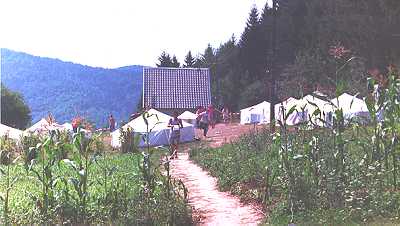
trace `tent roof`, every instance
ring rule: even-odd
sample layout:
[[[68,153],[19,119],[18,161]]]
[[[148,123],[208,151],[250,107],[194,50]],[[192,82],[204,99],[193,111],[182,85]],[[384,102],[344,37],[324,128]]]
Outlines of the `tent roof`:
[[[263,109],[267,108],[269,111],[270,103],[266,101],[264,101],[260,103],[253,106],[248,107],[240,110],[241,111],[252,111],[258,109]]]
[[[46,119],[42,118],[42,119],[33,125],[29,128],[24,131],[27,132],[34,132],[38,131],[39,132],[58,129],[63,129],[63,126],[60,125],[56,123],[49,124],[49,123]]]
[[[154,109],[151,109],[147,112],[152,116],[148,118],[148,124],[149,130],[156,131],[162,130],[167,128],[169,121],[172,117],[168,115],[158,111]],[[130,127],[136,132],[147,132],[147,126],[142,116],[134,119],[122,127],[124,129],[128,129],[126,128]],[[183,127],[194,126],[190,124],[183,121]],[[119,130],[117,130],[112,133],[119,133]]]
[[[186,111],[182,113],[182,114],[178,116],[178,118],[183,119],[196,119],[197,117],[197,115],[189,111]]]
[[[0,124],[0,136],[3,136],[8,135],[10,138],[19,140],[21,135],[23,135],[23,131],[18,129],[13,128],[3,124]]]
[[[368,109],[366,104],[364,100],[358,98],[347,93],[344,93],[337,98],[332,99],[331,102],[336,106],[342,108],[346,112],[368,112]]]
[[[289,98],[284,101],[283,101],[279,103],[275,104],[275,108],[277,108],[281,106],[282,104],[285,108],[289,106],[290,106],[290,107],[294,105],[298,100],[298,99],[291,97],[289,97]]]

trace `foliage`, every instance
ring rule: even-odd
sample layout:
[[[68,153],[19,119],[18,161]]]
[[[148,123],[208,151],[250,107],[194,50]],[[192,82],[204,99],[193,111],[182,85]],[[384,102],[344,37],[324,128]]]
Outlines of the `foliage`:
[[[7,175],[0,178],[0,189],[6,192],[0,203],[0,210],[2,214],[2,222],[13,224],[112,224],[125,225],[134,223],[140,225],[191,225],[191,214],[187,204],[186,190],[182,184],[163,174],[165,164],[158,165],[165,152],[157,150],[145,150],[141,153],[132,153],[113,155],[108,154],[99,140],[100,134],[88,138],[81,130],[68,139],[58,132],[46,137],[38,137],[40,142],[29,149],[37,154],[33,158],[20,163],[17,159],[12,163],[1,167],[1,173]],[[145,186],[148,176],[151,171],[152,187]],[[36,143],[36,137],[25,140],[25,145]],[[151,197],[146,197],[151,188]],[[62,156],[66,150],[67,154]],[[152,155],[147,154],[151,151]]]
[[[121,147],[120,149],[122,153],[130,153],[137,152],[139,151],[137,147],[139,146],[140,140],[141,139],[140,135],[136,134],[135,134],[134,130],[130,127],[129,127],[126,129],[125,130],[122,126],[120,129],[120,137]]]
[[[19,148],[16,142],[12,139],[5,136],[1,136],[3,137],[0,137],[0,164],[4,164],[6,165],[11,163],[13,157],[18,154]]]
[[[12,127],[20,129],[24,129],[30,124],[31,118],[30,111],[29,107],[25,104],[24,99],[20,93],[11,91],[1,83],[1,123]]]
[[[173,64],[172,60],[169,54],[164,51],[163,51],[159,57],[158,59],[159,63],[156,64],[158,68],[159,67],[171,67]]]
[[[172,63],[171,67],[179,68],[180,66],[180,64],[175,55],[172,57]]]
[[[192,55],[191,51],[189,51],[185,57],[185,61],[184,59],[185,64],[182,66],[186,68],[190,68],[194,67],[195,61],[195,60]]]
[[[289,127],[285,121],[294,108],[287,112],[280,123],[280,131],[272,134],[266,129],[259,132],[243,136],[239,141],[216,149],[200,149],[191,151],[190,157],[217,177],[220,187],[246,198],[259,201],[267,208],[273,210],[269,219],[271,223],[282,224],[308,222],[304,224],[348,224],[373,221],[378,218],[384,218],[398,222],[400,211],[400,197],[398,180],[400,147],[398,140],[400,117],[399,99],[400,95],[400,80],[398,72],[392,68],[385,80],[380,83],[370,78],[370,85],[373,89],[367,100],[371,121],[367,127],[355,121],[346,122],[342,108],[336,108],[332,128],[315,128],[310,131],[309,126]],[[325,121],[318,108],[312,115],[316,121]]]
[[[335,84],[329,80],[335,77],[336,67],[350,57],[344,56],[340,59],[334,59],[329,53],[333,46],[350,48],[352,57],[357,55],[358,59],[350,62],[343,71],[345,81],[348,85],[344,91],[366,95],[364,87],[367,71],[376,68],[382,73],[386,72],[386,65],[399,63],[400,53],[396,47],[399,41],[400,25],[400,5],[399,1],[388,0],[378,1],[368,0],[363,2],[342,0],[335,1],[305,0],[292,1],[288,0],[278,0],[276,43],[274,60],[272,56],[272,48],[271,41],[273,22],[273,10],[266,4],[261,14],[253,7],[250,11],[247,23],[239,40],[232,39],[228,40],[215,49],[215,55],[207,54],[211,60],[201,63],[199,67],[211,67],[211,86],[213,97],[213,102],[218,105],[226,104],[233,110],[238,110],[244,106],[249,106],[265,100],[270,101],[271,80],[275,80],[280,100],[283,100],[290,96],[300,96],[311,93],[318,88],[330,94],[335,91]],[[264,84],[264,88],[259,90],[260,97],[248,98],[241,98],[254,83]],[[275,61],[275,68],[271,74],[271,63]],[[207,46],[205,52],[210,53],[211,46]]]
[[[98,128],[107,125],[107,116],[112,113],[117,121],[128,119],[131,113],[136,110],[136,103],[139,101],[142,88],[142,66],[129,66],[112,69],[96,68],[62,61],[55,59],[34,56],[6,49],[1,49],[1,82],[9,88],[22,94],[31,111],[33,123],[34,123],[47,116],[49,111],[53,114],[58,123],[70,122],[74,116],[79,115],[92,120]]]

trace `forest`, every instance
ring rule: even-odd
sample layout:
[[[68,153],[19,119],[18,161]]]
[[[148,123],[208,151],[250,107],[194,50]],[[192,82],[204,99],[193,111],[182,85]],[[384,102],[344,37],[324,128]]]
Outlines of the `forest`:
[[[268,4],[260,11],[254,6],[251,10],[244,31],[240,37],[233,37],[215,49],[209,44],[204,52],[193,56],[191,50],[187,55],[183,67],[210,67],[212,74],[212,93],[214,98],[213,103],[219,106],[226,105],[235,110],[250,106],[265,100],[277,103],[289,97],[299,97],[317,90],[334,97],[337,81],[342,85],[341,90],[354,94],[366,95],[365,85],[368,76],[380,76],[387,73],[387,66],[400,64],[400,2],[395,0],[367,0],[363,1],[351,0],[329,0],[325,1],[315,0],[280,0],[275,11]],[[180,62],[163,51],[158,60],[157,66],[165,66],[180,67]],[[276,40],[272,42],[274,22],[276,25]]]

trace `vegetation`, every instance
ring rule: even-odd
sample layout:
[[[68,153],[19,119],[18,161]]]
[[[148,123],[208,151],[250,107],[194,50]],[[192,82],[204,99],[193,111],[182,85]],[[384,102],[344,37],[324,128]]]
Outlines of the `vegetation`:
[[[92,120],[97,127],[102,127],[107,125],[107,115],[112,114],[118,122],[122,120],[126,121],[129,117],[136,109],[136,105],[140,98],[142,83],[142,66],[130,66],[113,69],[96,68],[62,61],[55,59],[46,58],[34,56],[6,49],[1,49],[1,82],[9,88],[22,94],[32,113],[32,121],[34,123],[47,116],[50,111],[59,123],[70,122],[75,116],[79,115]],[[20,117],[20,122],[24,123],[24,118]]]
[[[25,103],[23,97],[18,93],[10,90],[1,83],[1,123],[12,127],[20,129],[24,129],[30,124],[31,118],[30,111],[29,107]]]
[[[186,63],[182,66],[185,67],[190,68],[194,66],[195,62],[195,60],[193,56],[192,55],[191,51],[189,51],[185,58],[184,62]]]
[[[271,211],[269,222],[281,225],[290,223],[317,224],[353,224],[381,219],[387,219],[399,223],[400,209],[399,175],[400,145],[398,141],[400,132],[400,108],[398,103],[400,95],[400,77],[397,71],[392,68],[386,80],[379,84],[376,80],[370,79],[370,86],[373,90],[366,102],[370,113],[371,122],[368,126],[362,125],[355,121],[346,122],[342,109],[337,109],[334,114],[334,122],[332,128],[318,128],[311,130],[307,127],[289,128],[284,121],[279,121],[280,131],[272,134],[267,130],[243,136],[239,141],[216,149],[200,149],[191,151],[190,157],[218,178],[220,187],[248,199],[260,202]],[[309,122],[324,121],[319,108],[310,117]],[[287,115],[294,111],[294,108],[287,111]]]
[[[276,53],[273,59],[271,42],[273,22],[273,10],[267,4],[262,11],[252,8],[245,28],[241,36],[237,38],[233,37],[215,49],[209,45],[205,50],[196,60],[195,67],[208,67],[211,71],[211,87],[215,105],[228,105],[232,110],[236,110],[253,105],[265,100],[271,101],[271,82],[275,81],[279,100],[283,100],[289,97],[299,97],[319,89],[333,96],[335,91],[335,74],[338,65],[343,65],[341,61],[349,59],[353,56],[357,56],[342,72],[349,93],[367,95],[363,90],[366,78],[367,71],[378,71],[384,75],[387,71],[386,66],[390,64],[400,66],[400,52],[397,47],[399,42],[400,26],[400,2],[395,0],[367,0],[363,1],[333,0],[322,1],[318,0],[277,0],[279,4],[277,11]],[[341,59],[333,58],[331,49],[346,49]],[[276,68],[271,68],[273,61]]]
[[[126,225],[130,224],[145,225],[188,225],[192,223],[190,210],[187,203],[187,192],[182,182],[171,178],[169,174],[169,162],[166,157],[168,151],[151,149],[141,150],[131,145],[131,149],[124,154],[109,154],[98,134],[88,138],[82,130],[74,135],[57,132],[41,137],[35,136],[25,137],[21,147],[15,147],[16,144],[1,138],[2,142],[0,156],[7,155],[1,163],[0,168],[1,175],[0,180],[1,195],[0,210],[2,216],[0,221],[6,224],[105,224]],[[9,156],[14,152],[14,147],[23,149],[20,156],[24,161]]]

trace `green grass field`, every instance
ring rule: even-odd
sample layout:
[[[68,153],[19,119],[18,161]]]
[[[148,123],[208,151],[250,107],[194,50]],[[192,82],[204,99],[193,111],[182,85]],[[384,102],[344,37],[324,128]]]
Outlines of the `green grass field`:
[[[159,149],[142,150],[128,153],[115,153],[105,149],[101,142],[96,142],[96,137],[91,141],[75,137],[71,140],[63,140],[63,134],[52,138],[44,138],[39,140],[39,144],[32,145],[33,138],[28,138],[30,146],[38,148],[25,149],[18,157],[14,154],[11,158],[13,162],[5,161],[0,165],[1,173],[0,181],[1,199],[0,206],[1,222],[5,224],[104,224],[122,225],[135,224],[141,225],[162,224],[181,224],[188,225],[192,224],[191,210],[187,204],[187,197],[184,196],[185,188],[175,180],[166,176],[166,164],[159,162],[167,152]],[[2,147],[9,147],[1,150],[4,161],[8,150],[13,150],[7,141],[2,140]],[[33,150],[37,153],[34,158],[27,160],[32,152],[26,150]]]

